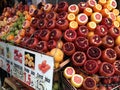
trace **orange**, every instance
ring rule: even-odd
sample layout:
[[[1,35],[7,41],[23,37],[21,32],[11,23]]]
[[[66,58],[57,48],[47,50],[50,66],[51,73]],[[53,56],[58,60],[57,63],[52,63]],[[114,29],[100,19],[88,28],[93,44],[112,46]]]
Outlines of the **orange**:
[[[113,8],[109,5],[111,4],[106,4],[105,3],[104,8],[107,8],[110,12]]]
[[[98,3],[102,5],[106,4],[107,1],[105,0],[98,0]]]
[[[120,45],[120,34],[115,40],[115,44],[118,45]]]
[[[31,21],[31,17],[32,19],[31,15],[27,14],[25,15],[25,19]]]
[[[14,40],[14,35],[13,34],[9,34],[6,39],[7,41],[11,41]]]
[[[92,14],[93,10],[89,7],[88,7],[84,9],[83,13],[84,13],[88,16],[90,16]]]
[[[76,30],[78,27],[78,23],[75,21],[71,21],[69,24],[69,28],[72,30]]]
[[[101,10],[101,13],[103,17],[109,16],[108,15],[110,11],[106,8],[105,8]]]
[[[93,12],[95,13],[92,13],[91,17],[91,21],[94,21],[96,23],[100,23],[102,20],[102,14],[98,12]]]
[[[70,13],[67,15],[67,19],[70,21],[76,20],[75,19],[76,17],[74,13]]]
[[[120,24],[120,16],[119,14],[116,18],[116,19]]]
[[[50,52],[50,55],[54,57],[55,62],[59,62],[59,63],[63,61],[64,55],[63,51],[61,49],[57,48],[53,48]]]
[[[100,4],[96,4],[93,8],[94,12],[100,12],[102,9],[102,5]]]
[[[108,16],[108,18],[111,18],[113,22],[114,21],[116,20],[116,17],[114,13],[112,12],[110,12]]]
[[[79,9],[78,5],[74,4],[71,4],[68,8],[68,12],[70,13],[74,13],[75,15],[79,13]]]
[[[87,37],[89,38],[94,35],[94,31],[90,31],[90,33],[89,31]]]
[[[118,9],[113,9],[112,11],[115,15],[116,16],[120,15],[118,14],[120,13]]]
[[[63,45],[63,41],[61,40],[60,39],[57,43],[57,48],[58,48],[62,49]]]
[[[79,25],[85,25],[88,21],[88,17],[85,13],[81,13],[77,15],[76,20],[77,21]]]
[[[117,21],[113,21],[113,25],[118,28],[120,25],[120,23]]]
[[[25,29],[21,29],[19,32],[19,35],[22,37],[26,36],[25,35],[25,31],[26,33]]]
[[[95,30],[95,29],[97,25],[94,21],[91,21],[87,23],[87,26],[89,30]]]

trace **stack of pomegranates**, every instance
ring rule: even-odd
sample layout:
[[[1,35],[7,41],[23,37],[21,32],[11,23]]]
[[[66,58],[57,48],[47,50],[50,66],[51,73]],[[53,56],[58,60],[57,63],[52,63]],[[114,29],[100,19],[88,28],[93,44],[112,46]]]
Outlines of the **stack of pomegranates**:
[[[71,62],[70,62],[72,67],[74,67],[77,72],[80,73],[82,69],[85,78],[90,75],[92,79],[95,78],[92,82],[86,83],[88,90],[92,90],[88,88],[90,87],[94,87],[94,85],[100,85],[101,90],[107,90],[107,88],[102,84],[106,84],[104,85],[110,84],[106,87],[110,90],[109,88],[113,88],[114,86],[110,85],[120,82],[120,76],[119,78],[120,72],[120,39],[119,41],[120,36],[120,32],[119,28],[114,22],[112,18],[117,16],[109,17],[104,13],[106,15],[102,16],[102,20],[99,20],[100,17],[99,14],[96,14],[96,17],[92,17],[91,18],[89,14],[84,13],[86,8],[91,8],[95,13],[96,11],[97,10],[93,7],[98,4],[102,5],[102,8],[105,9],[107,8],[110,14],[112,10],[116,8],[116,4],[115,0],[109,0],[105,2],[102,2],[102,0],[99,0],[98,3],[94,0],[89,0],[86,2],[80,2],[77,6],[77,4],[68,5],[68,3],[64,1],[59,2],[58,4],[54,4],[54,5],[50,3],[44,4],[39,4],[39,7],[32,5],[29,6],[20,4],[12,10],[6,10],[10,8],[5,9],[1,17],[2,18],[3,17],[8,19],[12,16],[16,16],[20,13],[24,13],[25,17],[25,21],[23,22],[22,27],[25,31],[25,35],[21,36],[20,32],[13,40],[14,43],[19,44],[30,49],[37,50],[35,51],[46,53],[53,49],[57,47],[58,43],[58,41],[62,41],[63,45],[61,49],[64,53],[65,57],[70,58]],[[93,29],[94,25],[90,28],[88,24],[88,23],[93,20],[96,24],[95,29],[94,27]],[[108,5],[109,2],[113,2],[111,3],[110,4],[112,8],[111,10],[104,5]],[[3,32],[3,30],[5,26],[0,27],[0,36]],[[74,13],[74,15],[70,17],[70,13]],[[95,74],[97,78],[94,77]],[[74,16],[75,14],[75,18],[74,20]],[[98,84],[94,84],[94,82],[96,83]],[[74,21],[76,22],[71,22]],[[17,43],[15,42],[18,41]]]

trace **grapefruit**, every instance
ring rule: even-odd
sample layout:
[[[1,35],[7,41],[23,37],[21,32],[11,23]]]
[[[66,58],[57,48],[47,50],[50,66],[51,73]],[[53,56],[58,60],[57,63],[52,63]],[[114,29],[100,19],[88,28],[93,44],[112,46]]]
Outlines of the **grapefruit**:
[[[64,70],[64,77],[68,79],[70,79],[75,73],[75,72],[74,68],[69,66],[68,68],[67,66]]]
[[[68,12],[70,13],[74,13],[75,15],[79,13],[79,7],[75,4],[71,4],[68,8]]]
[[[88,0],[87,2],[90,7],[94,7],[97,3],[96,0]]]
[[[83,13],[84,13],[88,16],[90,16],[92,14],[93,10],[89,7],[88,7],[84,9]]]
[[[117,7],[117,3],[116,0],[108,0],[107,3],[113,8],[111,9],[115,9]]]
[[[102,5],[100,4],[96,4],[93,8],[94,12],[100,12],[102,9]]]
[[[108,15],[108,18],[112,19],[112,21],[115,21],[116,19],[116,17],[114,13],[112,12],[111,11]]]
[[[76,17],[74,13],[70,13],[67,15],[67,19],[70,21],[76,20],[75,19]]]
[[[77,15],[76,20],[77,21],[79,25],[85,25],[88,21],[88,17],[85,13],[81,13]]]
[[[71,83],[74,87],[78,88],[82,85],[83,81],[83,77],[82,76],[78,74],[74,74],[71,79]]]
[[[76,30],[78,27],[78,23],[75,21],[71,21],[69,24],[69,28],[72,30]]]
[[[102,14],[98,12],[94,12],[91,16],[91,20],[97,23],[100,23],[102,20]]]
[[[97,26],[97,24],[93,21],[91,21],[87,23],[87,26],[89,30],[95,30],[95,29]]]
[[[57,48],[53,48],[52,50],[51,48],[50,55],[54,57],[55,62],[59,62],[59,63],[63,61],[64,55],[63,51],[61,49]]]

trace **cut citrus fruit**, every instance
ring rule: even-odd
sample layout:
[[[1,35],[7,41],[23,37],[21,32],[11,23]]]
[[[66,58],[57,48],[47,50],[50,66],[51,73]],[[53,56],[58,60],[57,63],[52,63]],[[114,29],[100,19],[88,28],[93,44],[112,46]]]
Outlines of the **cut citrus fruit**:
[[[74,87],[78,88],[82,85],[83,81],[83,77],[82,76],[78,74],[74,74],[71,79],[71,83]]]
[[[102,9],[102,5],[100,4],[96,4],[93,8],[94,12],[100,12]]]
[[[75,21],[71,21],[69,24],[69,28],[72,30],[76,30],[78,27],[78,23]]]
[[[84,9],[83,13],[84,13],[88,16],[90,16],[92,13],[93,12],[91,8],[89,7],[88,7]]]
[[[91,20],[97,23],[100,23],[102,20],[102,14],[98,12],[94,12],[91,16]]]
[[[53,48],[52,50],[51,48],[50,55],[54,57],[55,62],[59,62],[63,61],[64,55],[63,51],[61,49],[57,48]]]
[[[120,16],[119,14],[116,18],[116,19],[120,24]]]
[[[120,25],[120,23],[117,21],[113,21],[113,25],[118,28]]]
[[[75,71],[73,67],[66,67],[64,70],[64,77],[68,79],[70,79],[75,73]]]
[[[69,6],[68,9],[69,14],[70,13],[74,13],[75,15],[79,13],[79,7],[75,4],[73,4]]]
[[[67,15],[67,19],[70,21],[76,20],[75,19],[76,17],[74,13],[70,13]]]
[[[115,15],[116,16],[120,15],[118,14],[120,13],[118,9],[113,9],[112,11]]]
[[[94,7],[97,3],[96,0],[88,0],[87,2],[90,7]]]
[[[109,5],[111,4],[106,4],[105,3],[104,8],[107,8],[110,12],[113,8]]]
[[[115,44],[118,45],[120,45],[120,34],[115,40]]]
[[[94,21],[91,21],[87,23],[88,30],[95,30],[95,29],[97,25]]]
[[[101,13],[103,17],[107,17],[110,11],[106,8],[105,8],[101,10]]]
[[[106,0],[98,0],[98,3],[102,5],[106,4]]]
[[[117,7],[117,3],[116,0],[108,0],[107,3],[113,8],[111,9],[115,9]]]
[[[88,16],[84,13],[80,13],[80,15],[79,13],[76,19],[76,21],[77,21],[79,25],[85,25],[88,21]]]
[[[116,17],[114,13],[112,12],[110,12],[108,16],[108,18],[112,19],[112,21],[115,21],[116,19]]]

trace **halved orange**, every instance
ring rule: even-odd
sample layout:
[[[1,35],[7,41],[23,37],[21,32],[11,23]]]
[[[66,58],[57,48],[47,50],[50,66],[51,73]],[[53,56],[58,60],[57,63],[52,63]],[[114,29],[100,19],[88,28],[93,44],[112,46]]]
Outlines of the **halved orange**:
[[[113,9],[112,11],[115,15],[116,16],[120,15],[118,14],[120,13],[118,9]]]
[[[106,8],[102,9],[100,13],[101,13],[103,17],[107,17],[110,11]]]
[[[72,21],[76,19],[76,17],[74,13],[70,13],[67,15],[67,19],[70,21]]]
[[[94,12],[100,12],[102,9],[102,5],[100,4],[96,4],[93,8]]]
[[[76,20],[77,21],[79,25],[85,25],[88,21],[88,17],[85,13],[81,13],[77,15]]]
[[[68,12],[70,13],[74,13],[75,15],[79,13],[79,9],[78,5],[74,4],[71,4],[68,8]]]
[[[106,4],[107,1],[105,0],[98,0],[98,3],[102,5]]]
[[[102,20],[102,14],[98,12],[93,12],[95,13],[92,13],[91,17],[91,21],[94,21],[96,23],[100,23]]]
[[[72,30],[76,30],[78,27],[78,23],[75,21],[71,21],[69,24],[69,28]]]
[[[88,7],[84,9],[83,13],[84,13],[88,16],[90,16],[91,15],[93,11],[92,8]]]
[[[113,21],[113,25],[118,28],[120,25],[120,23],[117,21]]]
[[[116,0],[108,0],[107,3],[108,4],[113,8],[111,9],[115,9],[117,7],[117,3]]]
[[[119,14],[116,18],[116,19],[120,24],[120,16]]]
[[[112,12],[111,11],[108,15],[108,18],[111,18],[113,22],[114,21],[116,20],[116,17],[114,13]]]
[[[91,21],[87,23],[87,26],[89,30],[95,30],[95,29],[97,26],[97,24],[93,21]]]
[[[103,7],[108,9],[110,12],[113,8],[109,5],[111,4],[105,4]]]

